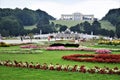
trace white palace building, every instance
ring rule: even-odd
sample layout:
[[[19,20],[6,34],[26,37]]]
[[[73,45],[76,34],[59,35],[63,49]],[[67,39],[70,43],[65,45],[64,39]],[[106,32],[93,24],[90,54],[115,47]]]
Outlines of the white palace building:
[[[94,20],[94,15],[86,15],[76,12],[78,13],[68,14],[62,14],[60,19],[63,20]]]

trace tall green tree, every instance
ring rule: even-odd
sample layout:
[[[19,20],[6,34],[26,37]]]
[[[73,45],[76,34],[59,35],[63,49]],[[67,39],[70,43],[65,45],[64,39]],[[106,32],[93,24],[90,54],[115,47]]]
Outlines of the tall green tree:
[[[38,28],[49,25],[49,20],[47,18],[43,18],[41,19],[40,19],[37,25]]]
[[[60,29],[59,30],[60,32],[65,31],[68,27],[64,25],[61,25]]]
[[[39,9],[35,11],[38,15],[39,19],[47,18],[49,20],[55,20],[55,18],[50,15],[44,11],[43,11]]]
[[[44,34],[48,33],[52,33],[54,31],[52,27],[51,27],[48,19],[46,18],[42,18],[44,19],[40,19],[37,25],[37,29],[42,30],[43,35]]]
[[[22,21],[20,22],[24,23],[22,24],[27,26],[35,24],[37,22],[38,18],[36,13],[35,12],[35,11],[30,10],[26,8],[22,9],[24,10],[15,9],[15,16],[20,20]]]
[[[74,32],[81,32],[80,27],[80,25],[78,23],[77,25],[70,27],[70,30]]]
[[[11,35],[16,36],[20,34],[23,29],[23,27],[15,17],[9,16],[7,17],[3,17],[0,22],[0,29],[4,31],[1,32],[1,34],[5,36]],[[7,35],[5,33],[5,32],[9,34]]]
[[[53,32],[56,32],[57,31],[57,27],[56,29],[54,22],[51,22],[50,25],[51,29],[52,27]]]
[[[90,34],[91,34],[92,30],[90,23],[87,21],[86,20],[83,24],[83,26],[85,33]]]
[[[116,26],[116,34],[119,39],[120,37],[120,21]]]
[[[98,21],[95,21],[92,23],[92,27],[91,28],[93,32],[93,34],[97,35],[98,33],[99,35],[99,30],[101,29],[101,25]]]

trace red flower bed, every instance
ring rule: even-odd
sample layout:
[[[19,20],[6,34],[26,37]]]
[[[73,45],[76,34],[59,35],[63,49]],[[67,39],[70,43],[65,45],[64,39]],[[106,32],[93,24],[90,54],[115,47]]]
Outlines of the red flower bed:
[[[62,59],[69,60],[77,61],[82,62],[82,61],[91,62],[101,62],[114,63],[119,63],[120,61],[120,55],[115,54],[117,55],[113,54],[115,55],[111,54],[73,54],[75,55],[71,55],[63,56]],[[82,57],[82,58],[81,59],[81,57]]]

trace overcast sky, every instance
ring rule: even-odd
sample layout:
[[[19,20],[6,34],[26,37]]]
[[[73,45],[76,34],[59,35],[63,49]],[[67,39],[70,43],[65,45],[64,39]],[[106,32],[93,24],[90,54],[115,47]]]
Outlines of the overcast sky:
[[[100,19],[105,16],[105,15],[109,10],[110,9],[116,8],[120,8],[120,0],[0,0],[0,8],[13,8],[13,9],[17,7],[20,8],[24,9],[22,8],[26,7],[30,9],[37,10],[35,9],[40,9],[47,12],[49,14],[55,17],[56,18],[60,18],[61,14],[71,14],[75,12],[79,12],[83,14],[94,14],[95,17]]]

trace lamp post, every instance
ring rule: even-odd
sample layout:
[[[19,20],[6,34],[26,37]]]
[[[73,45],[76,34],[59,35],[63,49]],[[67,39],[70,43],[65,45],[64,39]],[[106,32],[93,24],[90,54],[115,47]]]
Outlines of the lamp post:
[[[40,36],[42,34],[42,30],[40,30]]]
[[[0,33],[0,42],[2,42],[1,39],[2,41],[2,37]]]

